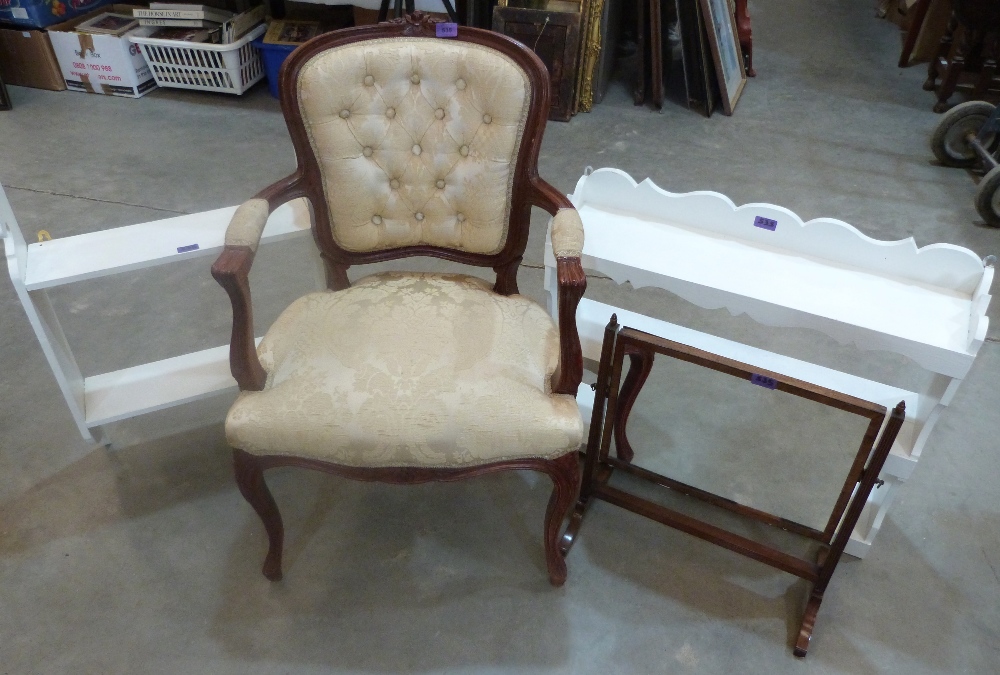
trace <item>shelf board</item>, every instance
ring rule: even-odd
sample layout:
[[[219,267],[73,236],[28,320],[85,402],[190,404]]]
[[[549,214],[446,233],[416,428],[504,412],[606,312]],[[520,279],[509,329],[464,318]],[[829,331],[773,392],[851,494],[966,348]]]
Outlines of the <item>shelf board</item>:
[[[86,378],[84,384],[86,424],[91,428],[213,396],[237,391],[237,384],[230,371],[229,356],[229,345],[221,346]]]
[[[630,213],[613,211],[583,203],[578,209],[587,231],[581,260],[584,267],[611,277],[618,284],[629,282],[635,287],[652,286],[663,288],[703,308],[727,307],[732,313],[746,313],[764,325],[813,328],[845,343],[853,342],[866,348],[885,349],[906,355],[930,370],[963,378],[974,360],[976,348],[970,341],[970,324],[985,311],[985,304],[975,301],[974,291],[931,284],[859,268],[752,241],[736,239]],[[546,244],[545,265],[555,267],[551,243]]]
[[[224,244],[225,232],[237,206],[220,209],[36,243],[28,245],[25,287],[31,291],[197,257],[218,255]],[[262,243],[309,234],[311,222],[309,207],[305,200],[299,199],[282,205],[271,214],[262,236]]]
[[[775,372],[881,405],[891,410],[900,400],[906,401],[906,418],[883,470],[902,479],[908,478],[917,460],[911,452],[918,430],[915,417],[924,406],[933,406],[936,402],[932,398],[898,388],[707,334],[584,298],[580,303],[577,315],[577,321],[584,357],[595,361],[599,360],[605,328],[612,314],[617,314],[619,324],[713,353],[766,370]],[[584,415],[584,422],[589,424],[589,412]]]

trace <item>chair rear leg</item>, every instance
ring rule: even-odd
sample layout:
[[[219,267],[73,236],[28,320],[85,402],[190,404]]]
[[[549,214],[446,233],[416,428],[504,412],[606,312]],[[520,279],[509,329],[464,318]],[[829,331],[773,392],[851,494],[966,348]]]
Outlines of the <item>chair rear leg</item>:
[[[562,524],[574,503],[579,489],[580,479],[578,452],[572,452],[547,463],[546,471],[553,481],[553,491],[547,507],[545,529],[545,552],[550,581],[554,586],[562,586],[568,574],[564,556],[560,549],[560,532]]]
[[[262,568],[264,576],[271,581],[279,581],[282,577],[281,565],[283,544],[283,523],[276,503],[264,480],[262,464],[258,458],[240,449],[233,449],[235,479],[241,493],[254,509],[262,520],[269,539],[269,549]]]

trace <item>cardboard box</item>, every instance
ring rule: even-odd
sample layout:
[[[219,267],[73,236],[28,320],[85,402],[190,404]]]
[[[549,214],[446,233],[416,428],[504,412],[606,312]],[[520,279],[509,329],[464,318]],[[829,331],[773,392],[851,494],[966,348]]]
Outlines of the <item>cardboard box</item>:
[[[46,27],[58,22],[63,22],[89,12],[103,5],[108,4],[114,0],[0,0],[0,21],[20,26],[39,28]]]
[[[83,34],[74,32],[74,27],[92,17],[107,11],[130,14],[135,7],[131,5],[110,5],[73,20],[49,27],[49,36],[68,90],[133,98],[139,98],[156,87],[154,77],[143,56],[140,48],[129,40],[128,35],[120,37],[98,34]],[[130,35],[147,36],[157,28],[141,26],[131,31]]]
[[[0,79],[7,84],[59,91],[65,90],[66,86],[48,35],[44,31],[32,30],[0,29]]]

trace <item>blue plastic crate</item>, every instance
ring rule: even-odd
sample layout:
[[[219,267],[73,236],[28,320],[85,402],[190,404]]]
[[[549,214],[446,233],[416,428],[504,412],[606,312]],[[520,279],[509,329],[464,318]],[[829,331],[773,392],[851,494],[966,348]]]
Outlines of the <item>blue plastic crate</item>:
[[[0,0],[0,21],[20,26],[35,28],[42,28],[78,17],[104,5],[111,4],[115,0]]]
[[[252,45],[260,50],[263,59],[269,91],[273,97],[279,98],[278,84],[280,68],[283,63],[288,56],[296,47],[296,45],[285,45],[265,43],[260,39],[252,41]]]

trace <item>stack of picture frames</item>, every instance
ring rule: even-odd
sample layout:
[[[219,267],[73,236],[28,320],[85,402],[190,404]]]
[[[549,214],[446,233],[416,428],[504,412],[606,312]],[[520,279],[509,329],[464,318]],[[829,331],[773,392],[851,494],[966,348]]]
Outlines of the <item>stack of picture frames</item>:
[[[752,47],[751,26],[746,0],[637,0],[636,27],[638,57],[637,75],[633,95],[636,105],[650,103],[657,109],[662,108],[668,88],[673,81],[683,88],[680,98],[691,108],[709,117],[720,103],[725,115],[732,115],[748,78],[756,75],[752,65]],[[680,64],[675,68],[674,51],[665,38],[674,19],[680,42]]]

